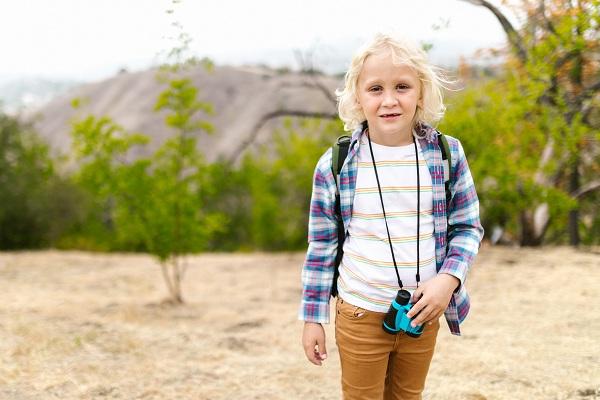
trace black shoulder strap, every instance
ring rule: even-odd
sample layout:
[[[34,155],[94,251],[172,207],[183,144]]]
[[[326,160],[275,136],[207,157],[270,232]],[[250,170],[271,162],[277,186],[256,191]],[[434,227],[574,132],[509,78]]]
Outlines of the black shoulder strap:
[[[451,182],[452,174],[452,164],[451,153],[447,139],[442,133],[438,131],[438,142],[442,155],[443,164],[444,172],[444,180],[446,203],[446,216],[447,228],[446,237],[448,241],[451,233],[452,233],[453,227],[449,223],[449,209],[452,195],[451,194],[450,186]],[[449,250],[449,245],[447,245],[446,252],[450,251]]]
[[[336,141],[332,147],[332,170],[336,183],[336,187],[339,187],[339,174],[342,168],[344,162],[347,156],[351,139],[349,136],[340,136]],[[335,191],[339,194],[339,189]]]
[[[448,142],[446,137],[442,133],[438,131],[439,146],[442,154],[443,165],[444,171],[444,179],[446,202],[446,210],[448,210],[450,204],[451,196],[450,186],[452,174],[452,165],[451,154]]]
[[[339,273],[339,265],[341,262],[343,255],[343,245],[345,238],[344,226],[341,214],[340,196],[339,189],[339,175],[345,160],[347,156],[351,139],[349,136],[340,136],[336,141],[332,147],[332,162],[331,167],[335,180],[336,185],[335,206],[335,215],[337,224],[338,238],[338,245],[335,263],[334,275],[331,292],[331,296],[336,297],[337,295],[337,280]]]

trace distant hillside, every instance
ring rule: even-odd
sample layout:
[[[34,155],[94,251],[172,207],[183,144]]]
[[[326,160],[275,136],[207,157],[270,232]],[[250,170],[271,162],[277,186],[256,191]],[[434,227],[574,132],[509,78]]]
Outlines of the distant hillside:
[[[200,66],[189,72],[193,82],[199,89],[199,99],[213,104],[215,111],[214,116],[201,116],[216,126],[215,133],[210,136],[202,133],[198,143],[210,162],[220,156],[230,157],[244,142],[263,142],[282,120],[275,118],[260,127],[259,132],[252,132],[264,116],[279,110],[291,110],[302,113],[315,113],[336,114],[333,91],[343,83],[339,79],[327,76],[302,74],[255,67],[216,67],[210,73]],[[145,151],[152,152],[172,133],[164,124],[164,115],[153,111],[157,96],[166,86],[156,80],[156,69],[133,73],[124,72],[105,81],[79,86],[55,98],[43,107],[24,115],[24,119],[32,121],[40,135],[47,140],[55,152],[67,153],[70,145],[70,119],[76,115],[70,104],[73,98],[84,98],[87,102],[76,114],[82,116],[92,113],[97,116],[108,115],[129,131],[141,132],[152,137],[152,142]]]

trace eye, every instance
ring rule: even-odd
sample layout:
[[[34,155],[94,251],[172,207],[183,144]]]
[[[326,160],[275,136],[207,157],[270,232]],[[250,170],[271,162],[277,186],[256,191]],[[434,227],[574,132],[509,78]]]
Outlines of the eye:
[[[368,89],[369,92],[378,92],[382,90],[381,86],[375,85],[377,86],[374,86]]]
[[[402,83],[401,83],[396,86],[397,89],[402,90],[409,89],[410,87],[409,85]]]

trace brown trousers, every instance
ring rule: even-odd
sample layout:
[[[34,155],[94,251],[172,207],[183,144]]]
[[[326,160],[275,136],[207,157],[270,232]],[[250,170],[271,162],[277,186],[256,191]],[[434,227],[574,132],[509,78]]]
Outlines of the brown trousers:
[[[401,332],[395,335],[386,333],[382,328],[384,313],[372,312],[348,303],[338,297],[336,304],[335,335],[341,362],[343,399],[348,400],[416,400],[421,398],[433,353],[440,324],[438,319],[431,325],[426,325],[420,338],[412,338]]]

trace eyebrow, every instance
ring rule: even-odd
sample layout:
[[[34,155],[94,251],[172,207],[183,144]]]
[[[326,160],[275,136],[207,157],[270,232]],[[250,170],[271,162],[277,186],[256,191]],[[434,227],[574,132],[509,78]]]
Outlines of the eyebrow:
[[[396,83],[414,84],[414,83],[411,78],[405,77],[401,77],[398,79],[396,79]],[[365,84],[367,86],[372,86],[377,84],[381,84],[382,80],[377,78],[369,81],[366,81]]]

